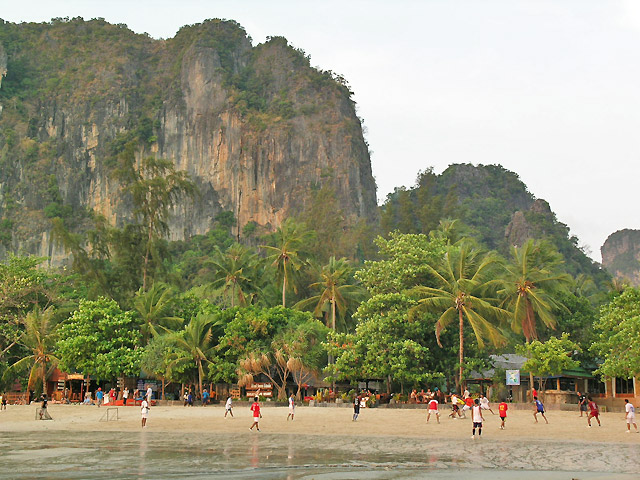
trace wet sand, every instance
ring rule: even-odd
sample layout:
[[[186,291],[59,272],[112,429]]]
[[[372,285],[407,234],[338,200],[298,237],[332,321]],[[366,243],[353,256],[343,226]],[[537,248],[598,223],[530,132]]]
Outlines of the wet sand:
[[[514,410],[508,417],[506,430],[499,430],[499,416],[487,414],[482,440],[471,440],[471,420],[450,420],[443,411],[440,425],[433,418],[427,425],[425,410],[362,409],[359,422],[351,422],[351,408],[298,407],[294,422],[286,420],[288,409],[284,407],[264,408],[259,433],[248,429],[252,422],[251,413],[246,406],[234,409],[235,418],[224,418],[224,409],[218,406],[198,407],[152,407],[147,428],[141,429],[139,407],[118,407],[119,421],[100,422],[106,410],[95,406],[51,405],[49,409],[53,421],[35,421],[35,406],[11,406],[0,414],[0,429],[4,446],[0,461],[0,478],[86,478],[99,475],[111,478],[253,478],[324,479],[457,478],[470,476],[479,479],[636,479],[640,470],[640,434],[626,434],[623,414],[603,413],[601,427],[586,428],[586,417],[580,418],[577,412],[549,412],[549,424],[535,423],[531,412]]]

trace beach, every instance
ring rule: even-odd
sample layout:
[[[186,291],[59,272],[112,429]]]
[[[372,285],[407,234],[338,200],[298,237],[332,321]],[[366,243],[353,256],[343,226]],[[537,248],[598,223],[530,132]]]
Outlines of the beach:
[[[636,478],[640,467],[640,434],[626,434],[623,413],[602,414],[602,427],[586,428],[586,417],[580,418],[578,412],[548,412],[549,426],[542,421],[536,425],[530,411],[510,411],[505,431],[499,429],[499,416],[486,412],[482,439],[471,440],[471,421],[447,419],[448,410],[443,410],[439,425],[433,416],[429,424],[425,423],[426,411],[421,409],[362,409],[358,422],[351,422],[351,408],[297,407],[295,421],[286,421],[288,408],[264,406],[260,432],[249,431],[252,420],[248,407],[234,408],[235,418],[224,418],[223,406],[159,406],[151,408],[147,428],[140,428],[140,407],[118,407],[118,420],[100,421],[106,412],[106,407],[74,405],[50,405],[51,421],[34,421],[36,406],[11,406],[0,414],[0,428],[4,441],[4,453],[0,461],[0,478],[86,478],[89,472],[100,472],[112,478],[257,478],[318,479],[371,478],[457,478],[461,473],[479,478],[520,478],[545,478],[572,479]]]

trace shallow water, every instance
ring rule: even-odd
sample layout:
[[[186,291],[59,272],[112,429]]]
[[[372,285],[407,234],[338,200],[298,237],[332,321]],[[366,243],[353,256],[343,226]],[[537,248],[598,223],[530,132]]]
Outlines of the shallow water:
[[[167,479],[185,478],[276,479],[412,479],[435,478],[451,479],[465,477],[480,479],[542,478],[549,479],[636,479],[640,470],[640,445],[583,443],[521,442],[433,440],[427,442],[415,439],[276,435],[255,432],[239,435],[206,435],[170,434],[144,430],[130,433],[106,432],[87,433],[65,432],[7,433],[2,435],[3,448],[0,454],[0,478],[23,479],[42,478],[75,479],[98,477],[113,479],[124,478]]]

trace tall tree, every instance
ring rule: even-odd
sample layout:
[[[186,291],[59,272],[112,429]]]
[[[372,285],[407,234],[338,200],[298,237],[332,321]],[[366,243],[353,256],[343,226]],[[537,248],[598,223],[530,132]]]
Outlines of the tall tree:
[[[273,235],[273,241],[274,245],[264,245],[260,247],[267,251],[267,260],[276,270],[278,280],[282,282],[282,306],[286,308],[286,290],[291,289],[297,294],[297,287],[295,281],[295,274],[306,264],[306,260],[303,256],[306,247],[313,236],[313,234],[307,229],[305,224],[297,223],[291,219],[286,219]]]
[[[419,296],[418,305],[411,310],[413,316],[423,310],[439,315],[436,325],[436,338],[441,348],[440,333],[451,323],[457,321],[459,332],[459,379],[461,389],[463,385],[464,359],[464,332],[465,320],[471,326],[480,348],[484,347],[484,339],[488,338],[495,346],[504,342],[504,337],[495,325],[499,321],[510,317],[509,312],[492,304],[493,298],[486,296],[496,282],[492,278],[492,268],[496,262],[496,257],[489,254],[484,255],[469,245],[465,244],[458,246],[448,246],[442,263],[435,267],[427,266],[438,287],[421,286],[413,288],[412,293]]]
[[[512,312],[512,329],[517,333],[522,332],[527,342],[538,337],[535,318],[539,318],[546,327],[554,329],[557,322],[552,311],[563,307],[555,297],[561,292],[566,291],[571,284],[571,276],[561,271],[562,257],[551,244],[543,241],[537,242],[530,238],[521,248],[515,246],[511,248],[511,262],[506,265],[502,288],[497,294],[503,298],[500,306]]]
[[[43,311],[36,307],[33,311],[29,312],[23,320],[25,331],[19,341],[27,348],[30,354],[14,363],[8,371],[17,370],[29,366],[30,370],[27,389],[32,390],[38,378],[42,383],[43,393],[46,393],[46,380],[59,361],[54,352],[57,336],[58,325],[55,316],[54,308],[50,307]]]
[[[253,250],[238,243],[232,245],[224,252],[218,247],[216,247],[213,259],[209,260],[207,263],[214,268],[214,280],[211,284],[211,288],[223,288],[223,295],[228,295],[230,299],[231,307],[237,306],[245,306],[250,303],[253,297],[259,290],[257,283],[258,268],[259,260],[257,254],[252,251]]]
[[[174,292],[172,288],[162,284],[154,284],[147,292],[141,288],[137,293],[134,299],[134,308],[139,314],[142,320],[141,331],[145,343],[153,336],[158,335],[160,329],[162,333],[166,333],[167,329],[178,329],[182,324],[184,319],[172,315],[173,304],[174,300]]]
[[[321,293],[299,302],[293,308],[305,309],[314,306],[313,313],[315,317],[322,317],[324,313],[329,313],[329,327],[336,332],[336,319],[338,315],[343,319],[348,308],[357,304],[363,299],[366,293],[361,286],[347,283],[352,279],[352,269],[348,261],[344,257],[338,260],[334,257],[330,257],[328,264],[322,267],[317,273],[319,281],[312,283],[309,287]]]
[[[151,157],[145,157],[135,164],[120,170],[119,178],[123,179],[126,185],[125,190],[130,193],[134,207],[134,213],[140,220],[146,232],[146,242],[143,267],[143,289],[147,290],[149,265],[154,239],[165,236],[168,231],[168,222],[170,211],[180,199],[186,196],[192,198],[196,195],[197,189],[186,171],[177,171],[172,161]]]

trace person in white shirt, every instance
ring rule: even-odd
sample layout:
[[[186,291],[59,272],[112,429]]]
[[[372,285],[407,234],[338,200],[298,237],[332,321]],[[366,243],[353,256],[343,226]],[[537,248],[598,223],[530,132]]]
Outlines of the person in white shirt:
[[[638,428],[635,419],[635,407],[630,403],[628,399],[625,399],[626,422],[627,426],[627,432],[625,433],[630,433],[630,427],[633,423],[636,433],[638,433]]]
[[[129,392],[128,388],[124,388],[123,393],[123,406],[125,406],[127,405],[128,395],[129,397]]]
[[[147,420],[149,412],[149,404],[146,399],[145,397],[142,401],[141,405],[141,409],[142,427],[144,428],[146,425]]]
[[[232,408],[232,400],[231,396],[228,396],[225,406],[225,415],[223,416],[227,417],[227,414],[230,414],[232,418],[233,417]]]
[[[295,401],[293,393],[292,392],[289,398],[289,412],[287,417],[287,421],[288,421],[290,416],[292,421],[294,420],[295,408]]]
[[[491,415],[495,415],[495,414],[490,407],[489,401],[485,394],[483,395],[480,400],[480,405],[483,410],[488,410],[493,414]]]
[[[478,437],[482,436],[481,435],[482,429],[482,424],[484,420],[482,413],[482,409],[479,404],[479,400],[475,398],[474,404],[472,407],[472,418],[473,424],[472,433],[472,437],[475,441],[475,437],[476,427],[478,430]]]
[[[146,394],[146,399],[149,404],[150,404],[152,398],[153,392],[153,391],[150,385],[147,389]]]

